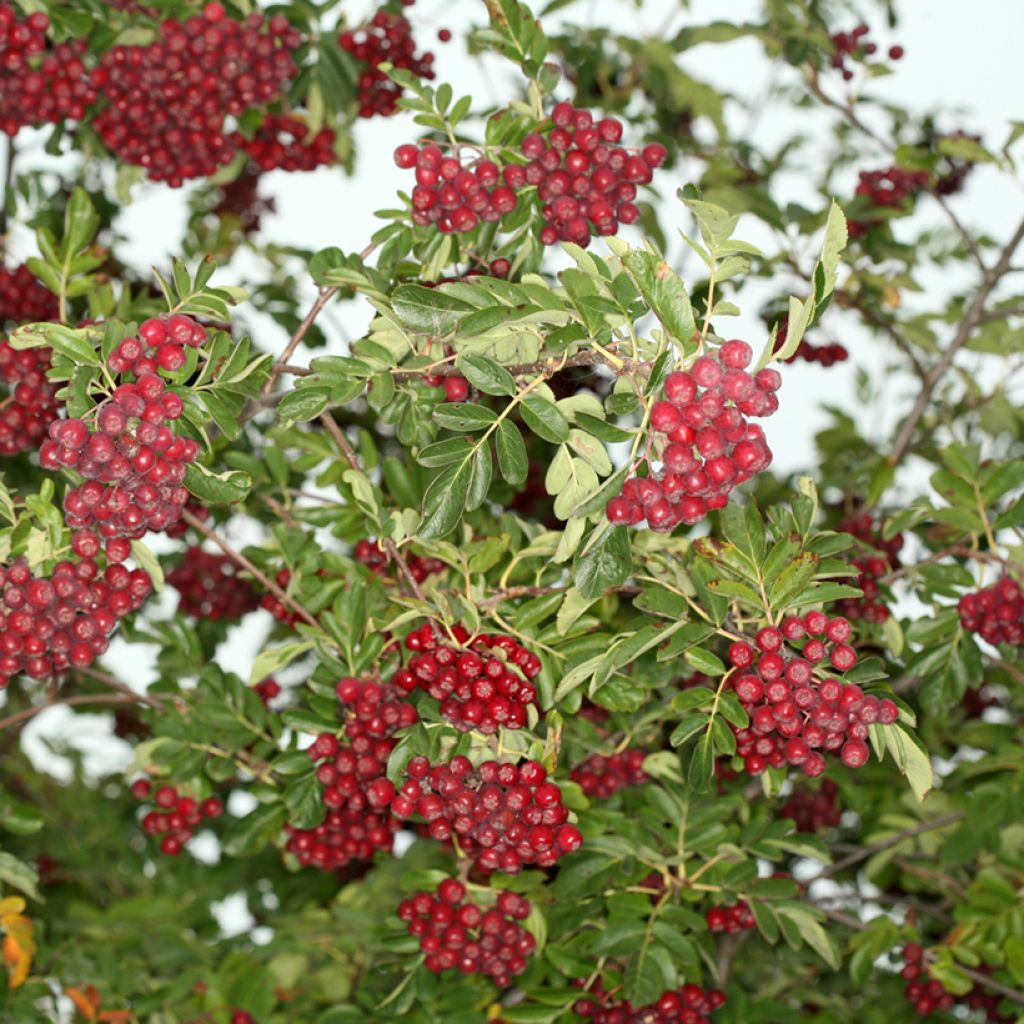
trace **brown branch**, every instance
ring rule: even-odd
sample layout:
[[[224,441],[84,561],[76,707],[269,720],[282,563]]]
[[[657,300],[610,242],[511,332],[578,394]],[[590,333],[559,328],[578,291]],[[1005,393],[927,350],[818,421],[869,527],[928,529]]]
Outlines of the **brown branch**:
[[[911,345],[896,328],[895,324],[862,302],[860,296],[843,292],[836,292],[834,298],[837,305],[858,312],[865,321],[885,333],[910,362],[916,374],[923,382],[928,372]]]
[[[96,704],[115,704],[136,703],[140,696],[136,694],[129,695],[118,693],[116,694],[92,694],[71,696],[60,700],[55,700],[25,708],[0,720],[0,730],[4,729],[31,719],[42,712],[54,707],[61,706]]]
[[[331,286],[327,287],[323,286],[318,289],[318,294],[316,299],[306,316],[289,340],[285,348],[272,366],[269,377],[262,392],[266,395],[273,389],[277,376],[284,371],[283,369],[323,309],[338,291],[337,287]]]
[[[291,597],[287,593],[243,555],[236,551],[224,540],[194,515],[185,509],[181,516],[190,526],[217,545],[226,556],[247,572],[280,601],[294,611],[308,624],[319,630],[320,626],[316,618]]]
[[[118,692],[131,697],[138,702],[146,704],[155,709],[163,711],[167,711],[167,705],[161,700],[144,692],[136,691],[107,673],[91,668],[78,668],[74,670],[79,674],[102,684]]]

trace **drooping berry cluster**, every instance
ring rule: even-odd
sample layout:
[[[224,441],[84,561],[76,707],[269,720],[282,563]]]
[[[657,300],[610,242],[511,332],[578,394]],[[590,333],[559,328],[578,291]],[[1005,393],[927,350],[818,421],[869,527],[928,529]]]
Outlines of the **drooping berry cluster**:
[[[847,619],[830,617],[816,610],[801,616],[788,616],[780,628],[765,627],[756,634],[756,648],[742,640],[730,645],[729,660],[738,671],[730,682],[751,721],[748,728],[736,729],[737,753],[745,759],[745,770],[753,775],[787,764],[798,767],[809,777],[816,777],[825,770],[824,752],[837,751],[846,767],[859,768],[869,759],[868,724],[892,724],[898,717],[898,708],[892,701],[865,694],[858,686],[819,676],[817,667],[827,656],[832,670],[842,673],[855,667],[858,655],[848,642],[853,632]],[[787,641],[795,647],[802,642],[801,657],[790,657],[784,647]]]
[[[761,427],[750,423],[746,417],[766,417],[777,411],[781,377],[777,370],[765,368],[753,376],[745,370],[752,360],[752,349],[746,342],[734,340],[725,342],[717,353],[699,357],[688,372],[671,373],[664,382],[663,397],[651,409],[650,428],[659,439],[661,469],[646,477],[631,477],[624,482],[621,495],[608,501],[607,516],[612,523],[635,525],[645,520],[652,530],[669,532],[681,523],[692,524],[704,518],[708,511],[726,506],[731,489],[767,468],[773,458]]]
[[[50,20],[45,13],[35,12],[23,19],[12,5],[3,2],[0,6],[0,130],[13,137],[23,127],[58,122],[66,119],[81,120],[96,97],[96,91],[91,83],[83,61],[85,43],[79,40],[52,45],[46,35]]]
[[[72,550],[79,560],[58,562],[49,577],[35,576],[21,558],[9,566],[0,566],[0,688],[6,686],[12,676],[22,672],[38,680],[74,668],[85,668],[108,649],[110,636],[120,618],[139,608],[150,592],[153,582],[143,569],[130,570],[121,564],[130,554],[130,546],[121,540],[106,544],[107,567],[102,573],[95,559],[102,547],[96,534],[83,530],[72,537]]]
[[[811,833],[838,826],[840,822],[842,811],[838,801],[839,790],[837,785],[829,779],[824,779],[817,790],[802,786],[797,786],[779,810],[779,816],[789,818],[794,822],[798,832]]]
[[[587,991],[572,1007],[577,1016],[588,1018],[595,1024],[686,1024],[710,1024],[710,1014],[726,1004],[725,993],[716,989],[706,990],[695,984],[687,984],[666,992],[652,1005],[637,1008],[627,1001],[620,1002],[614,1001],[599,979],[588,987],[585,979],[577,979],[573,984],[579,988],[587,987]]]
[[[433,69],[434,55],[430,51],[418,55],[410,24],[405,17],[382,9],[376,12],[369,24],[354,30],[342,32],[338,39],[339,44],[359,62],[358,94],[359,116],[365,118],[376,116],[388,117],[396,113],[404,89],[379,68],[382,63],[390,63],[395,69],[402,69],[419,78],[433,79],[435,75]]]
[[[35,348],[16,351],[4,340],[0,339],[0,455],[12,455],[35,449],[47,434],[50,424],[58,418],[61,405],[55,398],[58,387],[47,379],[46,373],[50,366],[50,350],[46,348]]]
[[[863,592],[860,598],[844,598],[837,602],[837,611],[846,618],[859,619],[872,623],[881,623],[890,617],[890,610],[882,599],[879,580],[902,565],[898,555],[904,544],[903,534],[899,533],[886,541],[879,527],[869,515],[863,513],[840,522],[838,530],[852,535],[861,545],[873,549],[869,554],[860,553],[852,559],[852,565],[860,572],[856,585]]]
[[[336,135],[333,129],[323,128],[313,137],[309,139],[309,128],[303,121],[293,115],[285,114],[266,114],[260,127],[251,139],[237,131],[232,137],[234,144],[248,155],[263,172],[280,169],[290,172],[312,171],[318,167],[331,164],[335,161],[334,146]]]
[[[734,934],[744,930],[750,930],[756,927],[756,922],[750,907],[744,900],[732,905],[712,907],[706,913],[705,917],[709,930],[714,933],[723,933]]]
[[[429,623],[405,637],[405,646],[414,653],[407,666],[394,674],[391,682],[408,693],[419,686],[440,702],[440,713],[460,730],[492,734],[502,727],[510,729],[522,728],[527,722],[527,708],[537,702],[537,689],[531,682],[542,670],[539,658],[519,645],[510,636],[482,634],[472,638],[464,628],[457,626],[452,629],[450,641],[437,636]]]
[[[26,265],[22,264],[11,270],[0,265],[0,324],[7,323],[19,324],[54,320],[58,315],[59,309],[57,297],[38,281]]]
[[[987,990],[976,983],[966,995],[959,997],[949,992],[939,980],[929,977],[924,961],[924,952],[921,946],[915,943],[909,943],[903,947],[902,954],[905,963],[900,972],[901,976],[907,983],[904,991],[906,997],[920,1016],[928,1016],[938,1011],[950,1010],[959,1004],[969,1009],[983,1012],[985,1020],[991,1024],[1008,1024],[1014,1017],[1004,1015],[999,1012],[1000,995]],[[991,968],[983,966],[979,970],[991,974]]]
[[[338,700],[348,712],[343,731],[346,742],[344,746],[334,733],[322,733],[308,749],[309,758],[317,763],[316,775],[323,788],[322,799],[327,812],[324,822],[309,830],[287,825],[287,849],[296,855],[301,865],[331,870],[342,867],[354,860],[369,860],[376,850],[390,850],[399,824],[386,810],[396,790],[386,777],[387,762],[396,742],[391,738],[399,730],[413,725],[417,720],[415,708],[388,686],[347,677],[336,685]]]
[[[354,547],[354,558],[376,574],[383,575],[387,570],[391,560],[389,554],[372,538],[360,540]],[[420,556],[413,553],[407,553],[404,557],[410,573],[418,583],[422,583],[428,576],[446,570],[445,564],[438,559]]]
[[[844,80],[850,81],[855,73],[847,64],[848,58],[860,61],[877,53],[878,48],[877,44],[867,39],[870,30],[866,24],[860,24],[851,31],[834,33],[831,37],[835,49],[831,61],[832,67],[841,71]],[[904,48],[897,44],[889,47],[888,55],[891,60],[898,61],[904,56]]]
[[[638,185],[651,183],[654,171],[664,163],[668,151],[659,143],[651,143],[639,151],[630,151],[620,145],[623,127],[619,120],[609,117],[595,121],[590,112],[563,100],[552,109],[552,126],[547,136],[533,131],[523,139],[520,149],[529,162],[524,166],[511,165],[505,169],[506,184],[517,191],[527,185],[536,185],[545,223],[540,235],[541,244],[550,245],[562,240],[586,247],[593,235],[606,236],[616,234],[620,223],[631,224],[639,218],[639,210],[634,204]]]
[[[238,576],[235,563],[226,556],[206,551],[198,547],[189,547],[182,562],[168,574],[167,581],[179,591],[178,612],[209,621],[238,619],[258,607],[259,598],[249,583]]]
[[[301,43],[300,35],[280,13],[268,19],[254,12],[243,23],[225,17],[222,4],[215,2],[183,22],[163,21],[157,39],[148,45],[117,45],[107,52],[91,78],[109,103],[92,123],[106,146],[124,163],[145,167],[149,177],[178,188],[186,179],[209,176],[233,158],[237,144],[225,130],[225,119],[279,98],[298,71],[290,53]]]
[[[200,825],[203,819],[215,819],[223,813],[224,807],[220,799],[212,796],[200,801],[191,796],[181,794],[175,786],[165,785],[159,787],[153,792],[151,782],[147,779],[137,779],[131,786],[132,795],[140,801],[150,799],[151,793],[155,808],[144,815],[141,828],[149,835],[162,835],[160,846],[162,852],[175,857],[193,836],[195,828]]]
[[[516,875],[525,865],[552,866],[563,856],[579,848],[583,838],[576,826],[567,823],[568,813],[558,786],[547,780],[547,772],[539,762],[529,761],[518,764],[487,761],[474,768],[468,759],[458,755],[446,764],[431,765],[425,757],[414,757],[405,768],[406,780],[391,802],[392,813],[403,822],[417,814],[428,823],[429,836],[443,842],[456,836],[460,849],[482,869]]]
[[[646,782],[648,778],[642,767],[647,752],[637,749],[632,749],[608,756],[595,753],[587,757],[585,761],[572,771],[571,777],[582,789],[586,795],[604,799],[608,799],[624,788]]]
[[[922,188],[928,186],[929,176],[928,171],[904,169],[894,166],[879,170],[860,172],[855,195],[864,198],[871,207],[892,210],[904,210]],[[853,239],[861,237],[870,229],[884,223],[884,218],[866,216],[848,221],[848,236]]]
[[[1024,646],[1024,592],[1019,582],[1009,577],[1005,577],[994,584],[973,593],[965,594],[959,601],[959,615],[962,628],[979,635],[990,644],[1006,644],[1019,647]]]
[[[427,969],[435,973],[456,969],[462,974],[485,974],[498,986],[504,988],[527,968],[527,960],[536,948],[535,937],[519,923],[530,915],[530,903],[524,897],[509,891],[499,892],[493,906],[485,907],[467,898],[466,886],[454,879],[446,879],[440,883],[436,895],[421,891],[399,905],[398,916],[408,924],[409,934],[419,938]]]

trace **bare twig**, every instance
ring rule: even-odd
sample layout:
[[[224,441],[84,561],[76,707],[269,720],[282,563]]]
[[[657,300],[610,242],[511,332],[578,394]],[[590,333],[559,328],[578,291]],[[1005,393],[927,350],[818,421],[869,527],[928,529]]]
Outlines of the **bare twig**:
[[[92,694],[71,696],[60,700],[52,700],[40,705],[35,705],[24,709],[0,720],[0,730],[22,723],[51,708],[59,706],[66,706],[96,704],[117,704],[136,703],[140,699],[138,694],[130,694],[115,693],[111,694]]]
[[[323,309],[338,291],[338,287],[319,287],[316,300],[303,320],[272,367],[267,381],[264,387],[264,395],[270,394],[279,373],[284,372],[283,367],[287,365],[289,360]]]
[[[108,674],[93,668],[78,668],[74,670],[80,675],[93,680],[127,696],[132,697],[135,701],[146,704],[160,711],[167,710],[167,705],[160,699],[145,692],[137,691]]]

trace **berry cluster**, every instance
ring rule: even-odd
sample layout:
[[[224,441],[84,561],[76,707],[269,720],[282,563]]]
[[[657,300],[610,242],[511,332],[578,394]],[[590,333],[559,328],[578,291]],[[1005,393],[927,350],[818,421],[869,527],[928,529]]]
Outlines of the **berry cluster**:
[[[801,768],[808,777],[816,777],[826,769],[822,751],[838,751],[845,766],[858,769],[869,759],[868,724],[892,724],[898,717],[898,708],[891,700],[865,695],[859,687],[827,677],[818,679],[815,667],[827,657],[834,672],[846,672],[855,666],[858,654],[847,643],[853,632],[847,619],[812,611],[803,616],[788,616],[780,628],[765,627],[756,634],[756,648],[741,640],[730,645],[729,660],[738,671],[730,682],[751,721],[748,728],[736,729],[737,753],[744,758],[747,773],[753,775],[787,764]],[[795,645],[802,641],[801,657],[786,657],[785,642]]]
[[[0,398],[0,455],[12,455],[35,449],[46,435],[51,423],[58,418],[60,404],[55,397],[58,387],[47,379],[46,373],[50,366],[50,350],[44,347],[15,351],[7,341],[0,339],[0,386],[7,390],[6,398]]]
[[[860,572],[856,586],[863,591],[860,598],[845,598],[836,603],[837,611],[847,618],[864,620],[870,623],[882,623],[890,617],[890,610],[881,599],[879,580],[889,573],[900,567],[899,553],[903,546],[903,535],[898,533],[886,541],[877,525],[869,515],[863,513],[841,522],[837,530],[850,534],[864,546],[873,549],[873,553],[852,559],[852,565]]]
[[[239,131],[232,136],[233,143],[248,155],[262,171],[267,172],[278,169],[293,172],[311,171],[320,166],[332,164],[335,159],[334,146],[336,135],[332,128],[324,128],[310,139],[307,124],[294,116],[286,114],[266,114],[260,127],[253,138],[247,138]]]
[[[409,934],[419,939],[427,969],[435,973],[456,969],[463,974],[485,974],[502,989],[526,969],[527,959],[535,950],[535,937],[519,923],[528,917],[531,909],[528,899],[509,891],[500,892],[493,907],[486,908],[467,898],[467,888],[454,878],[440,882],[436,896],[428,892],[419,892],[399,905],[398,916],[408,924]]]
[[[253,689],[263,702],[264,706],[269,707],[272,701],[278,697],[282,691],[280,684],[274,678],[268,678],[253,686]]]
[[[537,702],[537,689],[531,682],[541,671],[540,658],[518,645],[510,636],[482,634],[472,638],[464,628],[457,626],[451,630],[452,642],[438,638],[429,622],[406,637],[405,646],[414,653],[407,666],[394,674],[391,682],[407,693],[419,686],[440,703],[440,713],[460,730],[492,734],[502,727],[510,729],[522,728],[527,722],[527,708]]]
[[[447,376],[425,375],[420,380],[429,387],[443,387],[446,402],[463,402],[468,399],[470,391],[469,382],[463,377],[456,375]]]
[[[59,308],[57,298],[33,276],[27,265],[19,265],[13,270],[0,266],[0,323],[12,323],[16,324],[51,321],[58,316]]]
[[[996,583],[977,592],[965,594],[959,601],[959,614],[961,625],[965,630],[978,633],[985,641],[993,645],[1006,644],[1019,647],[1024,646],[1024,593],[1019,582],[1007,576]]]
[[[427,822],[430,837],[444,842],[456,835],[460,848],[483,870],[517,874],[525,865],[552,866],[563,856],[580,848],[583,836],[575,826],[567,823],[568,813],[557,785],[547,780],[547,772],[539,762],[528,761],[518,764],[487,761],[474,768],[468,759],[458,755],[446,764],[431,765],[425,757],[414,757],[405,768],[406,780],[390,803],[393,815],[404,821],[417,814]]]
[[[1008,1024],[1013,1018],[1001,1014],[998,1009],[1001,998],[998,994],[987,991],[976,983],[966,995],[959,997],[947,991],[940,981],[928,977],[924,961],[924,952],[921,946],[915,943],[909,943],[901,950],[905,963],[899,974],[906,982],[905,995],[919,1016],[929,1016],[937,1011],[952,1010],[958,1003],[970,1010],[982,1011],[988,1024]],[[989,973],[983,966],[982,971]]]
[[[732,905],[712,907],[706,913],[705,917],[709,930],[714,933],[723,933],[734,934],[741,931],[752,929],[757,925],[750,907],[744,900]]]
[[[598,979],[587,988],[586,994],[575,1002],[573,1010],[577,1016],[588,1018],[597,1024],[709,1024],[709,1015],[727,1003],[725,994],[718,989],[706,990],[695,984],[688,984],[666,992],[653,1004],[643,1007],[635,1007],[627,1001],[614,1003]],[[585,978],[574,981],[575,987],[584,988],[587,984]]]
[[[178,612],[209,621],[238,619],[258,607],[258,596],[249,583],[239,577],[234,562],[226,556],[209,552],[197,547],[188,547],[185,553],[184,560],[168,574],[167,581],[179,591]]]
[[[402,69],[419,78],[431,80],[435,77],[433,69],[434,54],[430,52],[416,54],[416,45],[409,22],[404,16],[384,10],[378,10],[369,24],[355,30],[343,32],[338,38],[339,45],[359,62],[358,93],[359,116],[365,118],[376,116],[388,117],[396,113],[404,89],[379,68],[382,63],[390,63],[395,69]]]
[[[298,71],[290,53],[301,43],[301,37],[281,14],[268,19],[254,12],[243,23],[225,17],[222,4],[215,2],[207,4],[202,14],[190,17],[183,22],[165,21],[160,26],[158,39],[147,45],[117,45],[108,51],[92,75],[92,83],[101,90],[109,105],[92,121],[104,144],[124,163],[145,167],[150,178],[178,188],[186,179],[209,176],[233,158],[237,144],[225,130],[225,119],[279,98]]]
[[[855,73],[846,64],[848,58],[860,61],[878,52],[877,44],[868,40],[869,29],[866,24],[860,24],[851,31],[834,33],[831,37],[834,48],[834,53],[831,60],[832,67],[841,71],[844,80],[850,81]],[[904,56],[904,48],[897,44],[889,47],[888,55],[891,60],[898,61]]]
[[[296,855],[301,865],[331,870],[342,867],[351,861],[371,859],[375,850],[390,850],[400,824],[385,812],[396,790],[386,777],[387,761],[395,745],[393,733],[416,723],[417,715],[412,705],[401,700],[391,688],[369,681],[346,678],[337,683],[336,694],[348,713],[343,730],[347,742],[344,746],[334,733],[322,733],[308,749],[309,758],[317,763],[316,776],[323,787],[322,800],[327,810],[325,820],[314,828],[306,830],[287,825],[287,849]]]
[[[85,668],[109,648],[109,636],[121,618],[140,607],[153,586],[149,575],[142,569],[129,570],[121,564],[130,554],[130,546],[124,541],[110,541],[106,547],[107,568],[101,573],[95,559],[102,547],[96,534],[83,530],[72,537],[72,550],[79,560],[58,562],[50,577],[34,576],[22,559],[7,567],[0,566],[0,688],[5,687],[13,675],[24,672],[37,680],[72,668]]]
[[[360,540],[354,547],[354,558],[377,575],[384,575],[390,563],[390,555],[372,538]],[[405,560],[410,573],[417,582],[421,583],[430,575],[444,571],[446,567],[444,563],[438,559],[420,556],[413,553],[406,553]]]
[[[817,790],[797,786],[779,810],[779,815],[793,820],[798,832],[811,833],[839,825],[842,811],[838,801],[839,790],[837,784],[825,778]]]
[[[163,836],[160,845],[163,853],[172,856],[179,854],[186,843],[192,838],[195,829],[204,818],[213,819],[223,814],[224,806],[220,799],[212,796],[202,801],[190,796],[180,794],[176,787],[168,785],[160,786],[153,793],[151,782],[146,779],[137,779],[131,786],[132,795],[140,801],[150,799],[151,793],[155,808],[143,816],[142,827],[146,834]]]
[[[650,417],[651,431],[666,436],[660,456],[661,470],[646,477],[631,477],[625,481],[621,494],[609,501],[606,512],[611,523],[634,525],[645,520],[651,529],[668,533],[680,523],[693,524],[704,518],[708,511],[726,506],[731,489],[767,468],[773,458],[760,426],[749,423],[747,417],[767,417],[778,409],[777,391],[781,385],[781,375],[774,369],[764,369],[753,375],[745,371],[752,358],[752,349],[746,342],[735,340],[725,342],[717,353],[699,357],[688,372],[675,372],[666,377],[662,399],[654,404]]]
[[[411,144],[400,145],[394,152],[395,163],[402,169],[415,168],[416,185],[411,196],[413,222],[418,225],[436,224],[442,234],[462,233],[474,230],[480,222],[496,222],[516,207],[517,199],[512,182],[521,168],[506,167],[503,176],[495,162],[479,158],[466,167],[454,156],[445,156],[437,144],[428,143],[418,147]]]
[[[96,90],[90,82],[83,60],[86,45],[80,40],[53,45],[45,36],[50,21],[45,13],[35,12],[23,20],[13,6],[0,2],[0,130],[13,137],[22,127],[59,122],[66,119],[81,120],[87,107],[96,99]]]
[[[871,206],[884,209],[902,210],[916,196],[917,192],[928,185],[929,173],[923,170],[908,170],[892,166],[881,170],[860,172],[855,195],[866,199]],[[885,222],[878,218],[848,220],[848,232],[851,239],[859,238],[872,228]]]
[[[643,750],[631,749],[609,756],[595,753],[587,757],[585,761],[571,772],[571,777],[582,789],[587,796],[608,799],[624,788],[646,782],[648,778],[642,767],[646,754]]]
[[[512,165],[505,169],[505,182],[516,191],[526,185],[536,185],[545,225],[540,234],[541,244],[551,245],[560,240],[586,247],[593,235],[606,236],[616,234],[620,223],[631,224],[639,218],[639,210],[634,204],[638,185],[651,183],[654,171],[664,163],[668,151],[659,143],[649,144],[637,153],[619,145],[623,130],[621,121],[610,117],[595,122],[590,112],[563,100],[552,109],[552,126],[546,138],[538,132],[529,133],[523,140],[520,149],[529,162],[524,166]]]

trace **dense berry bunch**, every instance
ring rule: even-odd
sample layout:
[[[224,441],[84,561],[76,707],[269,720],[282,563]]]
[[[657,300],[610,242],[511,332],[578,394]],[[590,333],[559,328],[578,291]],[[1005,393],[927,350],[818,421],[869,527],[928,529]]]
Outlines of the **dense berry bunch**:
[[[666,992],[652,1005],[637,1008],[627,1001],[615,1002],[599,980],[587,987],[587,993],[575,1002],[573,1010],[576,1015],[590,1019],[595,1024],[697,1024],[709,1024],[709,1015],[727,1003],[725,994],[718,989],[706,990],[695,984],[688,984]],[[583,978],[573,983],[580,988],[587,986]]]
[[[593,235],[616,235],[620,223],[631,224],[639,218],[639,210],[634,204],[638,186],[651,182],[654,170],[664,163],[667,153],[661,144],[653,143],[636,152],[621,147],[622,122],[610,117],[595,121],[590,112],[563,101],[554,106],[551,116],[552,126],[546,137],[538,132],[527,134],[520,147],[528,162],[525,166],[511,165],[505,169],[505,182],[516,191],[526,185],[535,185],[541,202],[545,225],[540,234],[541,244],[550,245],[562,240],[586,247]]]
[[[1024,646],[1024,592],[1018,581],[1007,576],[996,583],[977,592],[965,594],[959,601],[959,614],[962,628],[977,633],[990,644],[1006,644],[1019,647]]]
[[[837,784],[825,778],[817,790],[801,786],[795,789],[779,810],[780,817],[788,817],[794,822],[798,832],[811,833],[839,825],[842,811],[838,801],[839,790]]]
[[[874,550],[868,554],[860,554],[851,561],[860,574],[855,586],[863,591],[861,598],[842,598],[836,605],[838,613],[848,618],[860,619],[873,623],[881,623],[889,618],[890,610],[882,600],[879,582],[883,577],[901,566],[899,554],[904,542],[903,535],[899,533],[886,540],[878,526],[869,515],[863,513],[845,520],[838,527],[838,531],[851,534],[862,545]]]
[[[848,58],[860,61],[877,53],[878,45],[868,39],[869,27],[862,23],[849,32],[840,32],[832,34],[831,38],[834,46],[834,52],[831,63],[833,68],[841,70],[844,80],[850,81],[855,73],[846,64]],[[898,44],[889,47],[888,55],[891,60],[900,60],[904,54],[904,48]]]
[[[811,610],[804,617],[788,616],[779,628],[765,627],[756,634],[756,648],[742,640],[731,645],[728,659],[737,670],[730,682],[751,721],[748,728],[736,729],[737,753],[745,759],[745,770],[752,775],[787,764],[801,768],[808,777],[818,776],[826,769],[823,752],[838,751],[845,766],[855,768],[862,766],[869,759],[868,724],[891,724],[899,717],[895,703],[866,694],[857,686],[817,675],[817,666],[827,658],[833,672],[844,672],[856,666],[857,654],[847,642],[853,633],[848,620]],[[801,647],[801,657],[789,657],[785,649],[786,642]]]
[[[53,45],[45,36],[50,21],[45,13],[36,12],[23,19],[13,6],[3,2],[0,6],[0,130],[11,136],[15,136],[22,127],[47,123],[56,123],[65,119],[82,120],[87,107],[96,99],[96,91],[89,79],[83,60],[86,45],[80,40]]]
[[[337,683],[337,697],[347,712],[344,728],[345,745],[332,733],[321,734],[307,750],[310,759],[317,763],[316,776],[323,787],[322,800],[327,810],[325,820],[312,829],[304,830],[289,825],[287,849],[295,854],[301,864],[331,870],[344,866],[353,860],[369,860],[376,850],[390,850],[399,824],[385,811],[396,790],[386,777],[387,761],[396,743],[392,738],[396,731],[413,725],[417,720],[416,710],[390,688],[373,682],[347,678]]]
[[[372,538],[360,540],[354,547],[354,558],[376,574],[383,575],[390,564],[390,555]],[[420,556],[409,552],[404,557],[410,573],[418,583],[422,583],[428,576],[445,570],[445,564],[438,559]]]
[[[378,10],[370,23],[353,31],[343,32],[338,39],[340,46],[352,55],[360,65],[358,81],[359,117],[388,116],[395,114],[403,89],[379,68],[382,63],[390,63],[395,69],[402,69],[419,78],[431,79],[435,77],[433,69],[434,55],[430,52],[416,54],[416,45],[409,22],[404,16],[384,10]]]
[[[455,836],[462,851],[484,870],[516,874],[527,865],[552,866],[565,854],[577,850],[583,842],[578,828],[567,823],[568,813],[557,785],[547,780],[547,772],[539,762],[528,761],[518,764],[487,761],[474,768],[467,758],[458,755],[446,764],[431,765],[424,756],[413,758],[405,768],[406,779],[391,803],[392,814],[403,821],[419,814],[428,824],[429,836],[443,842]]]
[[[706,913],[705,917],[709,930],[714,933],[723,933],[734,934],[740,931],[753,929],[756,925],[754,917],[749,905],[744,900],[733,905],[719,906],[710,908]]]
[[[572,771],[571,777],[582,789],[586,795],[606,799],[611,797],[623,788],[644,783],[648,778],[642,767],[647,753],[638,749],[631,749],[609,756],[593,753],[580,765]]]
[[[904,169],[894,166],[880,170],[860,172],[855,195],[864,198],[874,208],[903,210],[920,190],[928,185],[929,175],[927,171]],[[849,238],[859,238],[873,227],[884,222],[881,218],[867,218],[848,220]]]
[[[162,836],[160,845],[163,853],[175,857],[192,837],[195,829],[204,818],[215,819],[223,813],[224,807],[220,799],[213,797],[200,801],[189,795],[182,795],[176,787],[168,785],[160,786],[153,792],[151,782],[146,779],[138,779],[131,785],[131,793],[139,800],[153,799],[155,808],[143,816],[142,826],[147,835]]]
[[[102,547],[99,538],[93,533],[85,531],[74,534],[71,548],[79,560],[58,562],[50,577],[35,576],[22,559],[0,569],[0,688],[5,687],[12,676],[22,672],[38,680],[73,668],[85,668],[108,649],[110,635],[121,618],[140,607],[153,586],[149,575],[142,569],[129,570],[121,564],[131,551],[124,541],[113,541],[106,546],[108,566],[102,573],[95,559]]]
[[[420,686],[440,702],[441,714],[460,730],[492,734],[502,727],[512,729],[521,728],[527,724],[527,708],[537,702],[537,689],[531,682],[541,671],[540,658],[518,645],[510,636],[482,634],[472,638],[463,627],[453,627],[451,641],[439,638],[429,623],[405,637],[405,646],[415,653],[405,668],[396,672],[391,681],[407,693]]]
[[[282,691],[280,684],[274,678],[268,678],[253,686],[253,689],[261,699],[264,705],[269,707],[270,703],[279,696]]]
[[[308,126],[295,116],[286,114],[266,114],[260,127],[253,138],[247,138],[238,131],[233,136],[234,144],[248,155],[263,172],[279,169],[292,172],[312,171],[319,166],[332,164],[335,160],[334,145],[336,136],[333,129],[324,128],[310,139]]]
[[[47,380],[46,373],[50,366],[50,348],[36,348],[15,351],[6,340],[0,340],[0,396],[6,390],[6,396],[0,398],[0,456],[16,454],[36,448],[46,435],[51,423],[58,418],[60,403],[54,398],[59,387]]]
[[[620,495],[608,502],[607,515],[611,522],[635,526],[645,520],[652,530],[668,533],[680,523],[693,524],[704,518],[708,511],[726,506],[731,489],[767,468],[773,458],[761,427],[750,423],[746,417],[768,417],[779,407],[776,392],[781,385],[781,376],[775,369],[763,369],[753,376],[745,370],[753,358],[749,344],[735,339],[724,343],[718,352],[698,358],[689,371],[672,373],[665,380],[663,398],[654,404],[650,417],[650,429],[659,439],[661,469],[646,477],[631,477],[625,481]]]
[[[249,583],[238,576],[234,562],[226,556],[205,551],[197,547],[188,547],[183,562],[168,574],[167,581],[179,591],[178,612],[198,618],[212,621],[238,619],[258,607],[258,596]]]
[[[924,951],[917,943],[910,943],[903,947],[902,953],[905,963],[899,974],[906,981],[905,996],[920,1016],[928,1016],[938,1011],[950,1010],[959,1003],[968,1009],[982,1011],[988,1024],[1008,1024],[1014,1017],[1002,1015],[998,1009],[1001,996],[975,984],[966,995],[959,997],[949,992],[939,980],[929,978],[924,963]],[[981,971],[990,972],[982,966]]]
[[[487,908],[467,898],[466,886],[454,879],[447,879],[439,884],[436,896],[428,892],[419,892],[399,905],[398,916],[408,924],[409,934],[419,938],[427,969],[436,973],[454,969],[463,974],[485,974],[502,989],[526,969],[527,959],[536,948],[534,936],[519,924],[530,915],[530,903],[524,897],[509,891],[500,892],[493,906]]]
[[[0,266],[0,323],[8,323],[19,324],[54,320],[58,315],[59,309],[57,297],[38,281],[26,265],[19,265],[13,270]]]
[[[92,123],[106,146],[124,163],[145,167],[150,178],[177,187],[189,178],[209,176],[233,158],[237,147],[225,128],[225,118],[279,99],[297,72],[291,53],[302,40],[282,14],[268,19],[254,12],[243,23],[225,17],[221,3],[208,3],[203,13],[181,21],[162,22],[157,40],[145,46],[117,45],[107,52],[91,78],[109,103]]]
[[[415,168],[416,185],[411,196],[413,222],[418,225],[436,224],[439,230],[446,234],[473,231],[480,222],[496,222],[516,207],[516,192],[511,182],[518,172],[511,167],[506,168],[503,174],[492,160],[480,158],[465,166],[455,156],[446,156],[437,144],[428,143],[418,146],[404,143],[394,151],[394,160],[398,166],[405,169]]]

